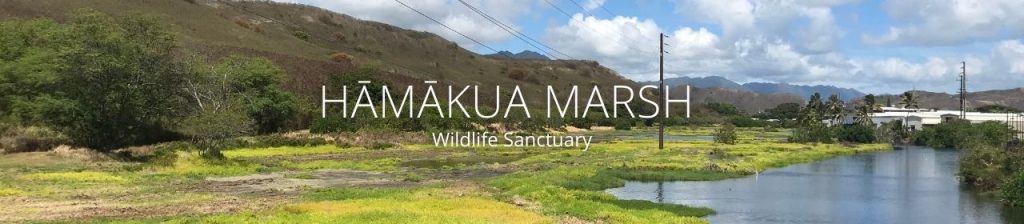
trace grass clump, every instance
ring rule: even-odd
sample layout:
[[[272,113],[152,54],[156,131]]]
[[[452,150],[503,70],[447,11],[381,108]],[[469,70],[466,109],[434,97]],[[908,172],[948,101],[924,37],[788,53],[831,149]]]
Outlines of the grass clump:
[[[286,168],[305,170],[334,169],[344,169],[366,171],[394,171],[398,170],[398,165],[401,160],[397,158],[384,158],[386,159],[368,160],[320,160],[297,163],[293,163],[289,161],[282,161],[279,166]]]
[[[285,156],[293,156],[306,155],[323,154],[340,153],[355,152],[361,150],[360,148],[343,148],[332,145],[321,145],[312,147],[294,146],[275,147],[265,148],[245,148],[221,151],[226,158],[241,158],[262,157]]]
[[[155,168],[158,173],[180,175],[195,178],[199,178],[211,176],[234,176],[258,173],[267,169],[267,167],[257,164],[229,159],[215,160],[205,159],[200,156],[198,152],[178,152],[178,159],[170,166]]]
[[[128,179],[105,172],[84,171],[82,172],[66,172],[44,173],[37,173],[22,175],[21,179],[33,181],[67,182],[76,182],[99,183],[124,183],[128,181]]]
[[[289,205],[268,214],[255,214],[250,212],[196,217],[184,217],[167,221],[175,223],[527,223],[554,223],[550,218],[496,200],[488,196],[476,195],[457,196],[447,193],[442,189],[433,188],[421,189],[397,189],[333,188],[312,191],[302,196],[310,202]]]
[[[373,188],[372,188],[327,188],[310,191],[305,193],[301,196],[308,200],[316,202],[317,201],[341,200],[362,199],[372,198],[393,197],[397,195],[403,196],[408,196],[410,190],[406,189]]]
[[[0,188],[0,197],[18,196],[23,194],[26,192],[17,189],[11,188]]]

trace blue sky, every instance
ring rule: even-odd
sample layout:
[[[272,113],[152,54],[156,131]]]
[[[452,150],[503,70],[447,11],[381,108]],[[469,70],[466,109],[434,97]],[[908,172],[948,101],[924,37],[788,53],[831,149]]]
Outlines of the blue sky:
[[[556,58],[567,59],[561,52],[573,59],[595,60],[634,80],[645,81],[656,78],[658,33],[668,33],[666,76],[723,76],[738,82],[784,82],[796,84],[822,84],[853,88],[872,93],[897,93],[912,89],[946,92],[956,92],[960,61],[967,61],[970,90],[1002,89],[1024,87],[1024,45],[1020,41],[1024,25],[1024,1],[1005,0],[699,0],[463,0],[489,15],[553,49],[542,48]],[[489,54],[493,52],[415,13],[393,0],[281,0],[317,6],[363,19],[383,22],[406,28],[433,32],[481,54]],[[457,0],[400,0],[494,49],[518,52],[524,50],[541,51],[520,40],[474,12]],[[571,15],[567,17],[559,9]]]

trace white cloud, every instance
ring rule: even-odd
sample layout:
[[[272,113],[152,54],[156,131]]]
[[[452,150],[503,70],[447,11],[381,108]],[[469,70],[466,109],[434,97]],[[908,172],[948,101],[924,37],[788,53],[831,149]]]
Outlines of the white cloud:
[[[816,1],[778,0],[764,1],[745,0],[733,1],[709,0],[686,0],[677,5],[677,11],[684,15],[708,22],[714,23],[721,27],[724,39],[731,41],[735,41],[748,38],[761,38],[785,40],[794,43],[800,43],[796,46],[799,50],[811,53],[825,53],[832,50],[844,33],[835,23],[831,10],[833,6],[850,3],[846,0]]]
[[[889,28],[885,34],[864,35],[862,38],[865,43],[879,45],[953,45],[977,41],[994,40],[1005,32],[1021,33],[1024,29],[1024,13],[1024,1],[1014,0],[888,0],[882,6],[892,18],[901,24]]]
[[[978,47],[990,46],[990,53],[958,56],[942,55],[917,58],[904,56],[875,58],[849,57],[835,47],[846,32],[838,26],[832,8],[858,0],[799,1],[795,0],[681,0],[676,9],[681,15],[710,23],[721,31],[695,25],[668,29],[651,20],[634,17],[597,18],[578,14],[546,28],[541,41],[577,59],[595,60],[634,80],[644,81],[656,78],[658,66],[658,33],[668,33],[665,62],[667,77],[719,75],[739,82],[760,81],[834,85],[878,93],[898,93],[910,88],[926,90],[952,92],[957,88],[956,78],[961,60],[968,61],[969,85],[977,89],[1014,88],[1024,82],[1024,44],[1019,40],[998,41],[999,33],[1024,31],[1024,13],[1024,1],[936,0],[887,1],[885,8],[893,19],[903,23],[882,34],[862,37],[864,41],[879,44],[918,43],[924,44],[955,43],[988,38],[993,41],[973,44]],[[322,7],[359,18],[384,22],[402,27],[433,32],[466,46],[475,46],[470,41],[427,20],[392,1],[318,0],[289,0]],[[412,0],[404,2],[485,43],[509,40],[511,36],[454,0]],[[502,0],[466,0],[509,25],[518,18],[531,13],[532,7],[521,7],[524,1]],[[588,10],[597,10],[604,0],[576,0]],[[901,48],[912,51],[920,48]]]
[[[596,9],[602,6],[605,2],[605,0],[589,0],[582,6],[588,11]]]
[[[651,20],[640,20],[635,17],[617,17],[610,19],[600,19],[593,17],[587,17],[577,14],[563,26],[549,27],[544,38],[545,42],[563,52],[578,59],[587,59],[599,61],[619,70],[649,69],[649,63],[657,59],[657,42],[645,41],[657,37],[662,30]]]
[[[1006,40],[1008,41],[1003,41],[998,44],[993,51],[993,55],[994,61],[1003,66],[998,70],[1007,72],[1007,76],[1020,80],[1024,74],[1024,45],[1018,40]]]

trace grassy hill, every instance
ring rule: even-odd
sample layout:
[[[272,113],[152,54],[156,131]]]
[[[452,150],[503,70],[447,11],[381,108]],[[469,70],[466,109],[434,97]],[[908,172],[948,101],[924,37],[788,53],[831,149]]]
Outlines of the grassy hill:
[[[1024,97],[1020,97],[1024,94],[1024,88],[1017,88],[1015,89],[981,91],[968,93],[968,107],[972,108],[976,108],[988,105],[999,105],[1008,106],[1020,110],[1024,110]],[[955,110],[959,109],[959,94],[942,93],[923,91],[916,91],[915,93],[919,99],[920,108],[933,108]],[[883,95],[879,102],[884,104],[888,101],[897,106],[901,101],[900,95]]]
[[[288,77],[284,84],[285,88],[307,99],[319,100],[319,86],[325,84],[329,75],[342,73],[363,65],[377,65],[382,71],[376,78],[398,85],[422,85],[424,80],[438,80],[440,85],[477,85],[489,90],[496,85],[509,86],[519,84],[531,103],[542,104],[547,85],[561,86],[597,84],[603,86],[637,84],[592,61],[558,60],[511,60],[486,57],[467,50],[450,41],[431,33],[408,30],[377,22],[361,20],[319,8],[303,5],[257,1],[179,0],[0,0],[0,19],[24,19],[45,17],[63,21],[75,9],[90,8],[114,15],[137,13],[153,15],[163,20],[177,32],[183,52],[196,52],[214,59],[233,54],[268,57],[287,71]],[[483,97],[482,102],[494,102],[488,97]]]

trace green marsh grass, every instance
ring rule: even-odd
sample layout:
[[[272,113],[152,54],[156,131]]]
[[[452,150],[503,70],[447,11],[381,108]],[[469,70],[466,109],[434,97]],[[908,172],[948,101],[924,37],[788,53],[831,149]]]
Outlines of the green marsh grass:
[[[20,178],[24,180],[35,181],[60,182],[67,182],[74,183],[78,182],[95,183],[124,183],[129,181],[126,178],[108,173],[104,172],[85,171],[81,172],[66,172],[44,173],[37,173],[21,175]]]
[[[242,148],[222,151],[222,154],[227,158],[238,158],[261,157],[286,156],[311,155],[320,154],[330,154],[356,152],[365,150],[364,148],[356,147],[344,148],[333,145],[319,145],[321,146],[301,147],[291,146],[263,148]]]
[[[398,171],[398,165],[401,160],[396,158],[383,158],[385,159],[369,160],[319,160],[296,163],[289,161],[282,161],[279,165],[280,167],[287,168],[305,170],[334,169],[345,169],[365,171]]]

